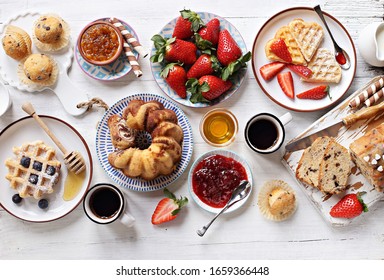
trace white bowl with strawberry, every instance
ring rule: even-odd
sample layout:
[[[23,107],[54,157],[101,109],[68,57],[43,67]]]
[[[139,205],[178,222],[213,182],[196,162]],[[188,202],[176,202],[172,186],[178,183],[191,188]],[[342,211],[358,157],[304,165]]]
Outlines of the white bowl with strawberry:
[[[152,37],[154,44],[151,53],[151,67],[154,78],[160,87],[169,97],[186,106],[193,107],[205,107],[214,105],[232,96],[243,82],[246,72],[246,64],[252,56],[246,49],[245,42],[235,27],[224,19],[211,13],[203,12],[195,12],[188,10],[181,10],[179,16],[171,21],[157,34]]]

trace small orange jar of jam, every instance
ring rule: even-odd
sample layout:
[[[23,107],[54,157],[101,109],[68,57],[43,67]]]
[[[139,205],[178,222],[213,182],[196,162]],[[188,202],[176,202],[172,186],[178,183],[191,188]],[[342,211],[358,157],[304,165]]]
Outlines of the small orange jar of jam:
[[[95,21],[85,27],[80,34],[78,40],[78,48],[81,55],[86,61],[92,64],[97,65],[105,65],[111,63],[117,59],[120,55],[123,48],[123,39],[121,34],[119,30],[114,26],[108,22],[104,21]]]

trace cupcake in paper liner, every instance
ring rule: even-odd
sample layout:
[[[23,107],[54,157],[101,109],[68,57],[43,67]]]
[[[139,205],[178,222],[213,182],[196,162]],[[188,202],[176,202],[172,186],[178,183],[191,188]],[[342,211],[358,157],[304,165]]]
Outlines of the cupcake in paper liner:
[[[264,217],[271,220],[276,221],[282,221],[288,219],[295,211],[297,207],[295,192],[293,190],[287,183],[281,180],[270,180],[272,181],[267,181],[261,189],[258,195],[258,205],[260,210]]]
[[[45,54],[32,54],[19,63],[18,70],[18,75],[21,82],[27,85],[37,86],[37,88],[42,87],[55,85],[57,79],[59,70],[57,64],[54,59],[50,56]]]
[[[2,43],[5,53],[9,56],[16,60],[21,60],[23,59],[32,53],[31,48],[32,41],[29,35],[22,29],[16,26],[8,25],[6,28],[4,37],[2,39]]]
[[[53,14],[41,15],[34,24],[34,29],[32,35],[33,41],[37,48],[43,51],[48,52],[53,52],[58,51],[68,46],[70,39],[70,29],[68,24],[60,17]]]

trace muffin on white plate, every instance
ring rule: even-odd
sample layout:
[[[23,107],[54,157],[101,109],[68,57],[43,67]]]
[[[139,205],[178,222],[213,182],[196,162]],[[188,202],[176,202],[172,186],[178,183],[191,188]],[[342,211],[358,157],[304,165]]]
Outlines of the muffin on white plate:
[[[58,67],[55,60],[51,56],[44,54],[32,54],[24,60],[19,63],[18,71],[18,75],[21,82],[25,84],[30,85],[51,86],[55,84],[58,76]]]
[[[31,54],[31,48],[32,42],[30,37],[27,32],[20,28],[12,25],[7,25],[4,35],[2,39],[2,45],[4,50],[6,54],[16,60],[21,60],[25,58]]]
[[[60,17],[53,14],[41,15],[34,24],[33,35],[33,41],[37,48],[43,51],[51,52],[58,51],[64,48],[69,44],[70,38],[70,29],[68,24]]]
[[[287,219],[293,215],[297,207],[296,197],[295,193],[291,187],[285,182],[281,180],[272,180],[266,182],[261,189],[258,195],[258,205],[261,212],[263,216],[270,220],[277,221],[282,221]]]

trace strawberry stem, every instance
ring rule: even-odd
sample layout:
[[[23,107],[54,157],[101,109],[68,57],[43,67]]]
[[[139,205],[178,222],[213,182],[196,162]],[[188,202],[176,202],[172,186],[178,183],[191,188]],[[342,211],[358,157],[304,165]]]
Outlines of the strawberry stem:
[[[189,198],[180,196],[180,199],[177,199],[175,195],[166,188],[165,187],[164,192],[165,197],[166,197],[173,200],[178,206],[178,208],[171,212],[173,213],[170,213],[174,216],[178,214],[180,212],[181,208],[185,206],[188,202],[188,199]]]
[[[235,74],[242,68],[247,66],[246,63],[247,62],[251,59],[251,52],[248,52],[235,61],[229,64],[227,67],[223,68],[221,76],[222,80],[226,81],[230,78]]]
[[[186,83],[187,91],[191,93],[190,101],[194,104],[197,103],[210,103],[210,101],[204,98],[202,94],[202,92],[206,92],[210,90],[210,88],[207,82],[204,82],[201,86],[196,78],[190,78]]]
[[[150,61],[155,63],[158,62],[162,62],[164,59],[165,54],[167,46],[168,46],[175,42],[176,38],[175,37],[171,38],[163,38],[161,35],[157,34],[150,39],[154,42],[154,45],[157,51],[156,52],[152,57],[151,55]]]
[[[201,27],[205,26],[205,25],[200,16],[195,12],[190,10],[185,9],[179,12],[184,19],[187,19],[192,23],[191,28],[191,29],[193,32],[197,32]]]
[[[362,196],[366,194],[366,192],[364,191],[360,192],[358,192],[357,195],[358,200],[361,204],[363,208],[363,212],[368,212],[368,207],[364,202],[362,198]]]

